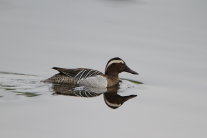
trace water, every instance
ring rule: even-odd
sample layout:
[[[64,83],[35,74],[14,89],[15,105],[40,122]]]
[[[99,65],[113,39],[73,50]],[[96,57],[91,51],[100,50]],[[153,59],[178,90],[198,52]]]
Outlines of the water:
[[[122,81],[119,86],[108,88],[94,88],[81,86],[79,87],[73,85],[65,84],[58,84],[46,83],[42,82],[42,78],[36,75],[26,74],[17,73],[11,72],[0,72],[0,77],[1,79],[0,84],[0,88],[1,94],[0,96],[1,100],[14,100],[20,97],[21,96],[30,97],[34,97],[44,95],[59,95],[70,96],[86,98],[90,98],[102,95],[107,106],[108,106],[113,109],[115,109],[121,106],[124,102],[137,96],[138,95],[125,95],[129,94],[130,90],[130,89],[134,88],[135,93],[137,93],[135,89],[137,84],[142,84],[141,82],[132,80],[124,79],[122,79]],[[124,96],[122,93],[126,91],[128,91]]]
[[[207,66],[206,62],[207,56],[207,37],[206,1],[180,0],[157,1],[149,0],[91,0],[87,1],[81,0],[76,1],[52,0],[23,0],[19,1],[11,0],[1,0],[0,5],[0,107],[0,135],[7,138],[18,137],[24,138],[33,137],[55,138],[60,137],[82,137],[87,138],[104,137],[130,137],[134,138],[141,137],[149,138],[153,137],[162,138],[192,138],[196,137],[203,138],[207,137],[207,103],[206,98]],[[109,59],[117,56],[123,59],[129,67],[138,72],[139,76],[123,73],[119,76],[126,79],[114,93],[101,93],[109,90],[104,90],[99,93],[81,88],[74,89],[69,93],[61,90],[66,88],[40,82],[58,72],[50,69],[55,66],[69,68],[87,67],[104,72],[105,65]],[[131,95],[131,98],[122,104],[116,99],[124,99]],[[143,82],[145,84],[138,84],[133,81]],[[114,109],[113,105],[119,107]]]
[[[19,96],[17,95],[22,95],[28,97],[33,97],[48,93],[47,87],[46,87],[47,85],[41,83],[40,81],[40,77],[39,77],[35,75],[25,74],[10,72],[0,72],[0,79],[1,77],[0,84],[1,98],[4,99],[8,100],[9,99],[15,99]]]

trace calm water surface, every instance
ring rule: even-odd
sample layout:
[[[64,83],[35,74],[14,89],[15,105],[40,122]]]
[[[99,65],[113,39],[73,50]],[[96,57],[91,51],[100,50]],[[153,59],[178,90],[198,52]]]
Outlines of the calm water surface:
[[[137,89],[135,88],[138,84],[142,84],[142,82],[132,80],[124,79],[120,83],[120,85],[115,87],[98,89],[99,88],[81,87],[75,87],[71,85],[67,84],[54,84],[41,82],[42,78],[36,75],[25,74],[10,72],[0,72],[0,77],[1,79],[0,84],[1,96],[0,94],[1,100],[13,100],[17,98],[19,97],[17,96],[34,97],[44,95],[57,95],[72,96],[76,97],[89,98],[96,97],[102,95],[105,102],[107,106],[113,109],[115,109],[121,106],[124,102],[137,96]],[[129,90],[127,89],[134,89],[134,94],[132,95],[123,95],[122,93],[130,94],[126,92]]]
[[[0,5],[0,127],[0,137],[5,138],[55,138],[59,137],[92,138],[139,138],[207,138],[207,84],[207,66],[206,62],[207,56],[207,27],[206,8],[207,2],[202,0],[94,0],[1,0]],[[145,83],[140,85],[132,81],[124,80],[119,87],[109,90],[98,90],[81,87],[71,89],[70,86],[46,84],[41,81],[57,73],[51,67],[75,68],[84,67],[98,70],[104,72],[105,65],[109,59],[117,56],[123,59],[129,67],[140,74],[139,76],[121,72],[120,77]]]

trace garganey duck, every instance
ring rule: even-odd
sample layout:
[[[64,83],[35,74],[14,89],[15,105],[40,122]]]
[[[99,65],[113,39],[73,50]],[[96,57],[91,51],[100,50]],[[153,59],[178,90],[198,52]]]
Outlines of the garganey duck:
[[[58,67],[54,67],[52,68],[60,72],[58,73],[44,81],[44,82],[57,83],[67,83],[71,85],[71,84],[75,86],[83,86],[101,88],[105,88],[114,86],[118,84],[120,80],[119,77],[119,73],[124,72],[128,72],[134,74],[138,74],[138,73],[130,69],[123,60],[118,57],[116,57],[111,59],[110,59],[106,65],[105,71],[105,75],[101,72],[96,70],[84,68],[70,69],[60,68]]]

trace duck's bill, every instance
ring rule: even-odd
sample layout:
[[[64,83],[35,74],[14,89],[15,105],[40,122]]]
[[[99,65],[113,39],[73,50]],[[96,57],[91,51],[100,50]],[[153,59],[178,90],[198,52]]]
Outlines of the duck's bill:
[[[134,71],[128,67],[126,67],[125,72],[129,72],[128,73],[139,75],[137,74],[140,74]]]

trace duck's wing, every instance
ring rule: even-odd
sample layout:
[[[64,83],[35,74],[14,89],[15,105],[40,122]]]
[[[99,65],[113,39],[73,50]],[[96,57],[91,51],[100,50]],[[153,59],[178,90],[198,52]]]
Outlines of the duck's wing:
[[[103,73],[99,71],[91,69],[84,68],[70,69],[61,68],[57,67],[54,67],[52,68],[67,76],[73,77],[73,78],[78,80],[85,79],[89,77],[93,77],[99,75],[103,75]]]

